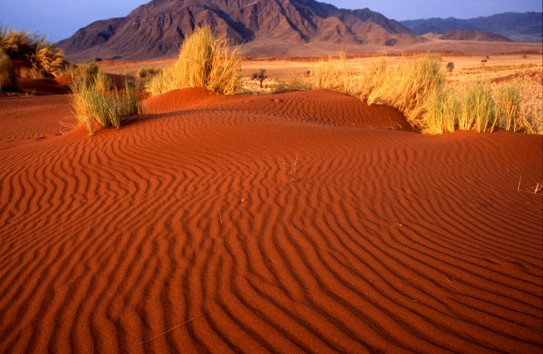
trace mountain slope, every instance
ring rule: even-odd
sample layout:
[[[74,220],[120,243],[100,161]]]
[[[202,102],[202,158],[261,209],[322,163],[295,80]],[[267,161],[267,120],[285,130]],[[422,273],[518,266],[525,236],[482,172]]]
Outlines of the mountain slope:
[[[58,43],[64,50],[68,59],[77,60],[94,57],[121,59],[145,59],[176,55],[183,41],[195,28],[204,24],[210,24],[217,33],[225,33],[234,43],[244,43],[248,55],[272,55],[288,51],[291,47],[327,45],[346,46],[359,45],[394,45],[399,43],[423,41],[403,25],[369,9],[357,10],[346,10],[312,0],[155,0],[137,8],[126,17],[96,22],[76,32],[73,36]]]
[[[490,32],[479,31],[475,30],[454,30],[446,32],[439,37],[440,39],[451,40],[463,40],[476,41],[499,42],[512,42],[512,40],[505,36],[498,34]]]

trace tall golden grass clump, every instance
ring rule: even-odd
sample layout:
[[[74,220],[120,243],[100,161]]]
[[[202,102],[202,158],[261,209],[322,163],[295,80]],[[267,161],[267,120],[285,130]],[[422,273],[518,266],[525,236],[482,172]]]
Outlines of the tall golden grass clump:
[[[176,89],[190,87],[202,87],[214,92],[226,94],[234,94],[239,91],[241,70],[241,57],[238,48],[230,48],[227,38],[214,36],[211,28],[206,26],[198,29],[184,41],[177,61],[173,68],[164,71],[157,75],[148,85],[148,89],[153,96]]]
[[[367,100],[368,104],[385,104],[395,107],[405,115],[407,119],[414,128],[420,131],[424,131],[425,127],[424,116],[427,102],[432,95],[437,91],[443,90],[445,79],[445,75],[442,70],[439,57],[427,55],[401,61],[395,68],[385,65],[378,65],[379,81],[374,81],[374,85],[367,94]]]
[[[362,75],[360,82],[359,93],[362,100],[367,101],[370,95],[377,87],[381,86],[384,81],[386,76],[391,72],[389,65],[385,58],[378,58],[371,61],[369,67]]]
[[[355,90],[353,81],[351,75],[346,59],[346,55],[342,52],[338,58],[331,58],[327,60],[322,60],[315,64],[312,71],[311,84],[312,89],[321,89],[338,91],[349,94],[353,94]]]
[[[107,127],[111,125],[118,129],[122,121],[133,115],[139,114],[139,104],[135,88],[126,80],[123,92],[113,87],[106,74],[99,71],[94,77],[81,78],[72,85],[73,96],[72,107],[77,118],[80,123],[85,125],[90,135],[94,135],[94,128],[95,122],[103,127]]]
[[[463,130],[473,130],[479,132],[491,132],[495,129],[497,121],[495,110],[495,104],[490,87],[487,86],[481,83],[476,83],[469,88],[466,93],[461,94],[461,112],[458,121],[458,129]]]
[[[371,63],[369,69],[364,73],[360,91],[361,98],[371,104],[384,104],[392,106],[401,111],[415,130],[430,134],[440,134],[457,130],[472,130],[480,132],[491,132],[497,129],[528,132],[533,131],[533,124],[522,116],[520,104],[521,100],[518,87],[514,86],[505,87],[494,93],[489,85],[478,83],[472,84],[460,89],[447,87],[445,81],[445,73],[438,56],[427,55],[404,59],[394,68],[383,59],[379,59]]]
[[[495,98],[496,106],[496,116],[498,120],[498,125],[502,128],[508,131],[518,132],[527,130],[529,124],[522,118],[520,88],[515,85],[510,84],[499,87]]]
[[[0,93],[6,91],[10,91],[16,89],[16,79],[12,61],[7,54],[0,50]]]
[[[460,102],[458,96],[452,90],[444,89],[436,89],[432,91],[424,105],[424,111],[423,118],[421,121],[421,126],[422,132],[429,134],[441,134],[455,131],[457,126],[457,117],[459,117],[461,110]]]
[[[59,76],[59,70],[64,63],[62,51],[54,45],[48,42],[45,37],[40,37],[24,31],[9,30],[0,26],[0,51],[4,52],[14,61],[19,61],[27,63],[32,67],[32,72],[28,75],[36,78],[43,77]]]

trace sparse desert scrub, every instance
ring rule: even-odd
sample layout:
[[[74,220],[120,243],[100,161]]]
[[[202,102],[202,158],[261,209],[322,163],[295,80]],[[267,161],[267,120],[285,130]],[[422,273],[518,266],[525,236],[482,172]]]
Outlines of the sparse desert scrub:
[[[94,79],[89,81],[82,79],[75,82],[72,86],[73,96],[72,107],[77,118],[78,122],[85,125],[90,135],[94,135],[94,128],[95,122],[103,127],[113,126],[120,129],[121,121],[139,113],[139,106],[136,89],[126,80],[124,90],[120,91],[115,88],[112,89],[109,80],[105,74],[99,72]]]
[[[2,51],[0,51],[0,92],[15,90],[16,86],[16,79],[12,61],[8,55]]]
[[[148,89],[152,95],[160,94],[171,90],[189,87],[202,87],[214,92],[226,94],[234,94],[239,91],[241,70],[241,57],[238,48],[231,48],[226,37],[216,37],[209,27],[203,27],[196,30],[183,44],[178,59],[173,67],[164,71],[153,79],[148,85]]]

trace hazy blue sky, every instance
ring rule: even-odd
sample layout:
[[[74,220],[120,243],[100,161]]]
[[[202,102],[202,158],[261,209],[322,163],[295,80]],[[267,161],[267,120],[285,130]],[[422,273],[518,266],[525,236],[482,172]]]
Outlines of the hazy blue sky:
[[[47,36],[49,40],[56,41],[70,36],[77,30],[97,20],[128,15],[129,11],[150,0],[0,0],[0,24],[20,30],[24,29],[38,32]],[[543,7],[541,0],[320,0],[344,8],[368,8],[381,13],[390,18],[398,20],[414,19],[436,17],[447,17],[468,18],[491,15],[502,12],[517,12],[536,11],[541,12]]]

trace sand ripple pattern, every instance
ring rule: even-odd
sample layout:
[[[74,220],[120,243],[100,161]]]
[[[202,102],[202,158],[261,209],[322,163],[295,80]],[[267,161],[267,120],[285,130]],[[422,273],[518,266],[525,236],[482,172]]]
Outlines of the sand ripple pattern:
[[[396,111],[383,107],[368,107],[353,98],[330,92],[300,92],[258,97],[224,97],[186,89],[150,100],[147,115],[118,130],[106,130],[89,139],[78,129],[57,138],[0,151],[0,353],[173,352],[370,352],[469,353],[542,352],[543,340],[543,202],[541,196],[516,190],[521,175],[523,189],[542,181],[543,138],[508,133],[484,134],[461,133],[436,137],[411,133]],[[297,161],[295,181],[283,171]]]

